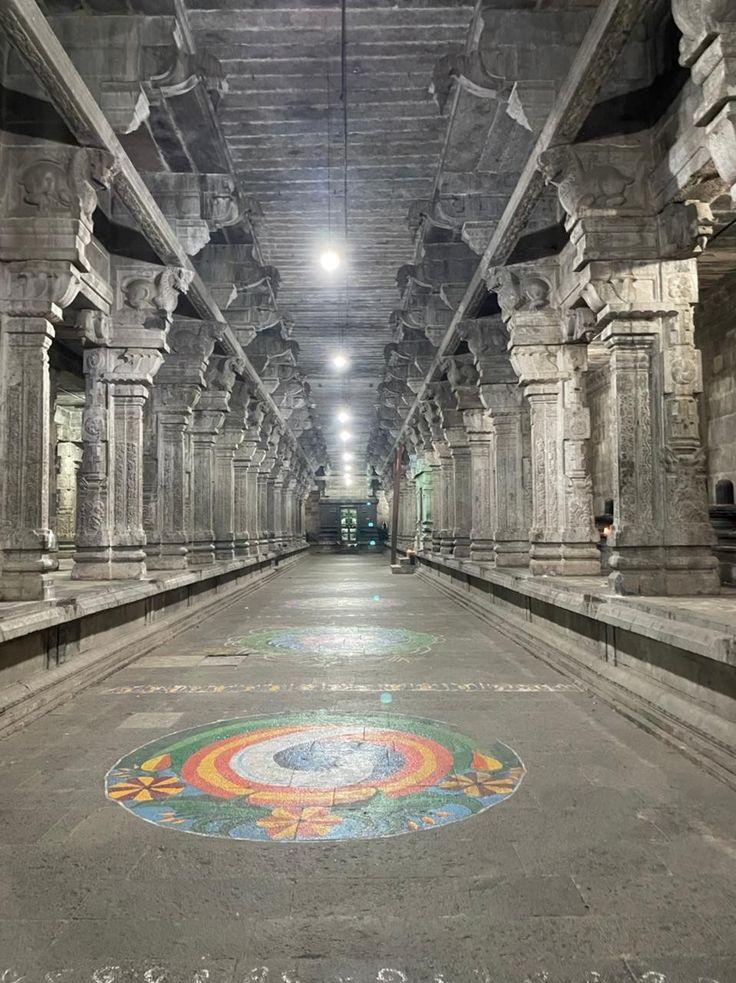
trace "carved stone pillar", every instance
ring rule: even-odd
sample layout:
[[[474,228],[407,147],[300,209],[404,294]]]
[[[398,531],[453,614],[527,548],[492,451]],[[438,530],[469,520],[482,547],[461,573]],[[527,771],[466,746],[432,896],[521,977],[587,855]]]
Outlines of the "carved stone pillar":
[[[438,490],[438,508],[439,525],[435,534],[433,530],[433,542],[436,546],[435,551],[443,555],[452,555],[454,540],[452,529],[454,515],[453,462],[449,445],[444,442],[435,445],[439,464],[439,470],[437,486]]]
[[[484,563],[493,561],[495,557],[492,523],[492,518],[496,514],[495,495],[496,485],[493,464],[495,457],[495,436],[490,422],[482,408],[464,411],[463,416],[470,456],[471,528],[470,558],[477,562]]]
[[[272,473],[275,461],[275,451],[272,440],[274,433],[275,421],[270,420],[264,428],[261,444],[264,453],[260,462],[257,477],[257,492],[259,523],[259,553],[265,555],[272,552],[273,529],[272,525],[273,515],[273,492]]]
[[[693,307],[697,300],[697,275],[694,260],[636,264],[636,276],[627,281],[623,276],[612,284],[610,267],[607,263],[605,279],[593,279],[603,268],[591,263],[588,298],[604,326],[601,337],[611,354],[612,397],[618,409],[611,429],[614,488],[614,530],[608,541],[611,550],[612,584],[617,591],[650,594],[695,594],[719,592],[718,563],[712,553],[713,533],[709,521],[705,481],[705,454],[701,443],[697,397],[703,388],[700,355],[694,344]],[[621,291],[627,289],[645,294],[621,304]]]
[[[480,399],[486,411],[489,430],[491,490],[489,494],[490,512],[490,537],[493,543],[493,558],[483,556],[497,566],[523,567],[529,564],[530,490],[528,479],[528,414],[508,352],[509,335],[501,316],[496,315],[460,323],[459,332],[468,345],[475,359]]]
[[[284,475],[281,467],[277,465],[276,472],[271,479],[273,490],[273,545],[276,551],[283,549],[284,539],[284,527],[283,504],[284,482]]]
[[[605,143],[555,148],[543,154],[540,164],[566,212],[570,242],[559,258],[567,279],[566,300],[574,315],[584,302],[592,313],[591,324],[611,353],[611,383],[616,409],[611,430],[614,491],[614,531],[607,544],[611,548],[612,586],[619,592],[678,594],[716,593],[720,590],[706,499],[704,450],[701,444],[697,401],[702,388],[700,354],[694,345],[693,308],[698,300],[697,265],[693,257],[703,250],[708,234],[707,212],[678,201],[664,208],[652,198],[649,182],[639,179],[649,165],[638,141],[621,145]],[[724,50],[718,40],[717,8],[724,14],[730,5],[707,0],[696,0],[687,6],[676,4],[678,19],[686,34],[684,48],[702,69],[714,68]],[[709,145],[714,159],[729,144],[731,161],[736,150],[731,123]],[[727,66],[725,59],[703,90],[706,101],[718,90]],[[707,13],[715,18],[709,26],[700,17]]]
[[[235,455],[242,440],[242,432],[234,429],[220,433],[214,448],[214,496],[213,525],[215,536],[215,555],[218,560],[231,560],[235,558]]]
[[[7,600],[49,599],[53,594],[49,575],[57,566],[55,537],[51,529],[49,505],[52,452],[52,430],[48,352],[65,309],[76,299],[78,306],[109,310],[110,288],[100,271],[108,262],[99,244],[92,244],[93,215],[97,202],[97,188],[109,185],[113,162],[108,153],[2,133],[0,137],[0,169],[3,174],[3,193],[0,205],[0,497],[3,504],[0,517],[0,598]],[[94,269],[89,253],[94,253]]]
[[[233,463],[234,471],[234,507],[235,555],[240,557],[249,555],[251,533],[249,525],[249,513],[248,474],[251,467],[251,460],[254,449],[253,443],[244,440],[237,449]]]
[[[237,364],[233,358],[219,356],[210,362],[206,378],[207,388],[201,395],[195,408],[191,432],[191,461],[192,537],[189,558],[190,566],[205,566],[214,563],[216,557],[214,524],[215,494],[215,447],[230,405],[230,394],[235,381]],[[233,495],[231,477],[225,490],[225,494]],[[227,464],[232,471],[232,457],[228,457]]]
[[[510,328],[510,359],[530,407],[532,511],[530,570],[535,575],[600,575],[600,562],[593,519],[592,486],[586,459],[586,442],[589,437],[590,423],[581,377],[587,367],[585,346],[563,345],[565,317],[557,305],[559,275],[556,260],[488,271],[488,283],[497,294],[502,313]]]
[[[76,549],[72,574],[74,579],[110,580],[142,579],[146,572],[144,547],[146,540],[143,524],[143,409],[162,358],[162,351],[127,347],[87,348],[84,353],[86,397],[82,428],[84,444],[83,458],[79,479],[79,501]]]
[[[2,488],[2,579],[0,583],[0,596],[4,600],[24,600],[47,599],[52,596],[50,573],[59,566],[54,554],[56,542],[49,523],[49,472],[51,448],[50,391],[48,351],[55,333],[51,323],[44,318],[22,317],[2,317],[2,397],[0,423],[0,481]]]
[[[236,554],[236,455],[245,435],[246,419],[246,406],[251,394],[242,384],[235,386],[231,397],[230,410],[224,422],[224,428],[217,440],[215,447],[214,515],[215,551],[217,559],[228,560],[234,559]]]
[[[487,410],[493,438],[492,447],[495,463],[492,469],[492,477],[495,487],[491,495],[493,515],[494,564],[499,567],[523,567],[529,564],[529,534],[531,510],[531,489],[525,473],[529,466],[528,449],[528,417],[521,393],[516,386],[502,384],[481,387],[481,398]]]
[[[251,465],[248,471],[247,480],[248,521],[251,534],[249,549],[249,555],[256,556],[264,552],[263,543],[264,539],[262,509],[263,489],[260,474],[260,470],[266,454],[266,449],[260,446],[260,437],[251,459]]]
[[[146,427],[144,463],[144,527],[147,538],[147,567],[151,569],[187,569],[188,544],[191,538],[186,507],[188,495],[187,481],[190,471],[191,429],[194,409],[205,386],[205,372],[216,341],[222,330],[222,325],[180,318],[175,321],[169,337],[171,351],[164,356],[164,363],[156,376],[149,413],[144,420]]]
[[[82,459],[81,427],[82,423],[82,408],[74,405],[58,405],[54,421],[56,428],[56,526],[55,530],[60,554],[63,552],[72,553],[74,549],[74,539],[76,531],[77,497],[77,478]]]
[[[84,447],[80,472],[77,547],[72,575],[73,579],[140,579],[146,575],[145,554],[146,537],[143,526],[143,410],[167,346],[166,339],[179,292],[187,290],[192,275],[177,268],[162,268],[146,263],[136,263],[117,258],[113,270],[114,298],[110,321],[90,315],[80,322],[85,337],[84,365],[86,397],[82,428]]]

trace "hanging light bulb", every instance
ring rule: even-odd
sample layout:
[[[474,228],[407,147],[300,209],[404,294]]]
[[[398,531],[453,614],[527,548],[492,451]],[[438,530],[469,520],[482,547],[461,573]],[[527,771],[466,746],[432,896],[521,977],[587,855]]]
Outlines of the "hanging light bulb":
[[[343,409],[338,412],[337,418],[340,423],[347,423],[351,419],[351,415],[349,411]]]
[[[335,368],[339,370],[346,368],[349,364],[349,361],[345,355],[341,354],[336,354],[332,359],[332,363]]]
[[[336,251],[329,249],[323,252],[320,257],[320,264],[326,272],[333,272],[340,266],[341,260],[339,255]]]

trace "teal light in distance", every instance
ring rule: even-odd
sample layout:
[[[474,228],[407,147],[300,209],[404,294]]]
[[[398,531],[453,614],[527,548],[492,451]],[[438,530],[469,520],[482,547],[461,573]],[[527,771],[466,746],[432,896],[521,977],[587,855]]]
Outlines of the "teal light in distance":
[[[369,545],[374,546],[376,545],[376,541],[371,539]]]
[[[368,523],[368,527],[371,528],[375,527],[374,526],[374,522],[370,521]]]

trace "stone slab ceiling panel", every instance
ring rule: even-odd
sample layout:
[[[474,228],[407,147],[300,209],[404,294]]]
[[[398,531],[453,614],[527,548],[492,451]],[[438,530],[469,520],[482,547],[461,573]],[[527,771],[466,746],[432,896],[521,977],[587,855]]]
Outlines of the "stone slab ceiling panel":
[[[356,463],[360,468],[375,413],[376,387],[383,375],[383,347],[392,340],[388,320],[397,303],[395,269],[412,259],[414,246],[405,218],[410,201],[431,196],[447,123],[429,93],[434,63],[450,47],[464,44],[473,12],[472,3],[434,0],[346,0],[343,52],[341,0],[187,0],[198,48],[218,57],[227,76],[229,90],[219,108],[222,125],[243,184],[265,210],[258,230],[266,261],[277,265],[283,277],[278,301],[293,315],[301,365],[312,386],[316,423],[324,432],[333,463],[340,460],[335,413],[342,404],[351,407]],[[319,267],[319,252],[331,243],[342,252],[347,227],[346,266],[329,277]],[[342,347],[352,360],[349,373],[337,374],[328,358]]]

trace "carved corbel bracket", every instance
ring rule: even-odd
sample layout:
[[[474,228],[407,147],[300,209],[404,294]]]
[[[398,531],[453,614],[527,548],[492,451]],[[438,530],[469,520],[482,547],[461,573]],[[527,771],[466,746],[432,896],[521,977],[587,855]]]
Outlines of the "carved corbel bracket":
[[[112,155],[99,149],[74,147],[42,141],[30,142],[6,133],[0,151],[5,178],[0,195],[0,261],[34,260],[45,261],[69,260],[85,271],[90,269],[92,260],[87,254],[93,231],[93,214],[97,204],[99,190],[109,187],[117,166]]]
[[[113,263],[114,309],[114,329],[116,333],[124,328],[128,332],[136,329],[140,337],[138,343],[145,346],[163,346],[180,294],[187,292],[193,278],[194,272],[177,267],[160,267],[150,263],[132,262],[116,256]]]
[[[698,300],[698,282],[696,261],[692,259],[633,263],[590,263],[581,274],[576,297],[571,298],[573,302],[580,298],[592,311],[600,328],[613,320],[648,321],[671,317],[683,323],[691,321],[691,310]]]
[[[556,302],[559,278],[556,264],[542,263],[508,267],[490,267],[485,274],[485,280],[488,290],[496,294],[503,320],[507,322],[520,311],[530,313],[545,311]]]
[[[60,321],[65,308],[69,306],[80,291],[82,284],[81,274],[77,268],[65,262],[54,262],[39,264],[24,262],[0,263],[0,310],[9,315],[45,318],[53,322]]]
[[[476,320],[461,321],[458,327],[459,336],[466,342],[473,356],[478,374],[480,386],[494,384],[516,382],[516,377],[511,367],[508,353],[509,333],[500,315]]]
[[[163,352],[145,348],[114,347],[89,349],[85,354],[85,374],[101,382],[121,384],[151,384],[163,361]]]
[[[464,411],[481,407],[478,389],[478,374],[473,353],[462,355],[456,355],[442,359],[442,367],[446,374],[456,402],[457,409]]]
[[[456,52],[449,53],[438,60],[435,65],[429,91],[441,112],[444,112],[451,95],[454,85],[458,84],[465,90],[476,97],[484,99],[495,99],[503,102],[507,102],[513,86],[504,78],[493,74],[486,70],[480,50],[476,47],[468,53]]]
[[[736,26],[736,13],[731,0],[672,0],[672,11],[673,17],[682,35],[680,43],[680,62],[685,66],[693,66],[704,52],[728,26]]]

